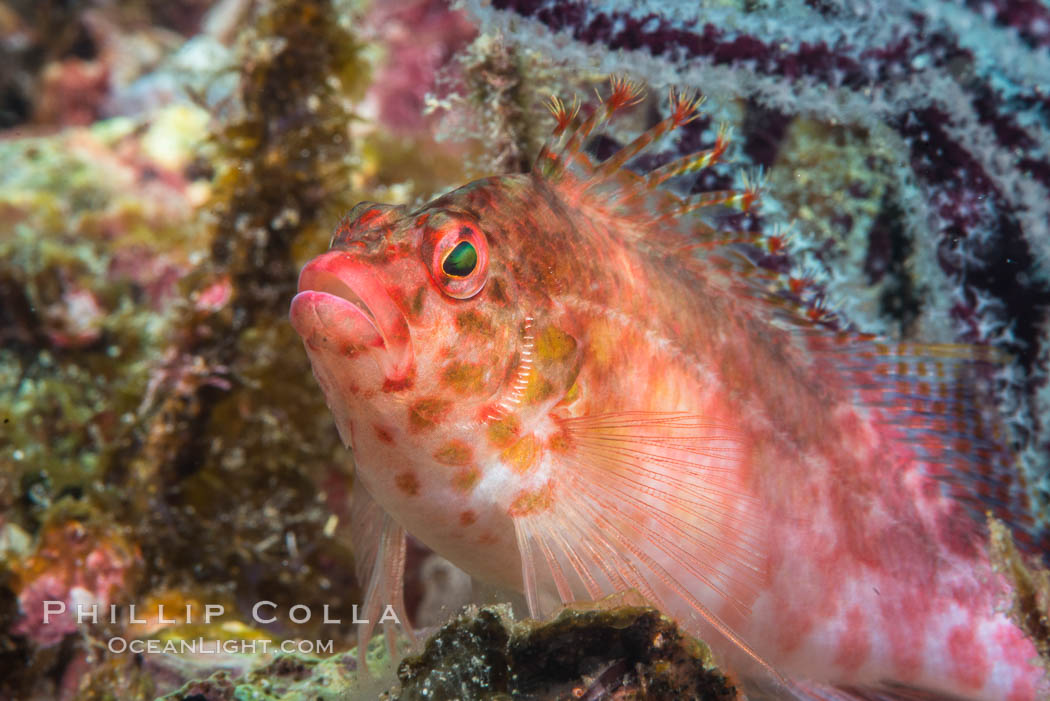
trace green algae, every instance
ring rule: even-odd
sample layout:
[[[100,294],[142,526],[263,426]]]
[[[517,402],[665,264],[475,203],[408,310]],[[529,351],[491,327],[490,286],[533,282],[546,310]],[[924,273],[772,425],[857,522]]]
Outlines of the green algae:
[[[0,289],[5,343],[0,346],[0,411],[4,420],[0,441],[0,462],[14,478],[0,496],[6,505],[22,501],[34,513],[65,492],[81,492],[104,474],[127,436],[148,383],[151,367],[164,345],[163,329],[170,319],[170,300],[159,299],[164,272],[185,266],[200,237],[188,215],[179,218],[166,209],[166,198],[177,199],[176,192],[160,191],[148,200],[126,194],[140,175],[131,164],[113,153],[122,148],[134,150],[133,126],[126,120],[111,120],[87,130],[75,130],[52,137],[0,142],[0,204],[7,231],[0,238]],[[123,263],[134,258],[143,262],[138,249],[150,246],[148,261],[157,267],[155,279],[138,277]],[[27,500],[19,500],[18,488],[28,483],[35,487]],[[31,520],[40,514],[22,514]]]

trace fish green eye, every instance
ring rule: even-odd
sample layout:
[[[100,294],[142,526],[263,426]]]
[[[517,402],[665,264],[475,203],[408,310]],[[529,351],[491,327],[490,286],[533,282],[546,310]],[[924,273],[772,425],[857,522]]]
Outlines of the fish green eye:
[[[466,277],[474,271],[478,263],[478,253],[474,245],[467,241],[461,241],[447,254],[442,263],[442,269],[445,274],[451,277]]]

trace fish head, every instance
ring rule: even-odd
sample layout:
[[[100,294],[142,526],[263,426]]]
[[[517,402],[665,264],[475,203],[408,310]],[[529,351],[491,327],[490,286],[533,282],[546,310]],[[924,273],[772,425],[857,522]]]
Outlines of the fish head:
[[[545,377],[542,397],[528,396],[536,331],[546,326],[553,307],[551,293],[543,287],[542,276],[551,274],[550,264],[531,254],[537,243],[528,236],[544,219],[548,224],[540,237],[553,237],[549,222],[557,219],[538,202],[527,175],[480,180],[443,196],[419,210],[369,203],[358,204],[338,227],[329,251],[309,262],[302,271],[289,316],[301,337],[344,444],[352,447],[359,474],[365,469],[365,484],[379,480],[376,471],[396,469],[419,476],[453,467],[475,473],[501,448],[485,438],[493,423],[513,414],[516,431],[561,398],[568,382]],[[559,364],[570,367],[574,361],[561,351]]]

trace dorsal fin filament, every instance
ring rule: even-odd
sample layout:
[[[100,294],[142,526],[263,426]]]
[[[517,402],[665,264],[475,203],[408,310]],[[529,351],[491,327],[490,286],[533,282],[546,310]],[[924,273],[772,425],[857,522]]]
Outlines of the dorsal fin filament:
[[[655,188],[672,178],[704,169],[712,166],[719,162],[730,144],[730,131],[728,125],[722,124],[719,129],[715,144],[711,149],[686,155],[651,171],[645,176],[646,187]]]
[[[611,120],[616,113],[641,101],[642,90],[640,85],[621,76],[615,76],[610,79],[611,93],[577,129],[570,136],[563,152],[573,154],[580,151],[585,141],[598,126]]]
[[[577,190],[615,194],[610,200],[644,218],[655,210],[661,210],[670,218],[678,218],[700,209],[721,205],[748,211],[755,206],[759,196],[758,181],[744,178],[744,189],[709,192],[685,199],[658,187],[672,178],[710,168],[722,160],[730,144],[730,131],[726,124],[720,126],[713,146],[703,151],[686,155],[641,176],[626,168],[628,162],[666,134],[695,120],[705,97],[671,90],[668,97],[668,116],[642,133],[603,162],[595,164],[583,149],[585,142],[598,127],[625,109],[642,101],[642,90],[639,84],[618,76],[610,79],[610,92],[581,124],[576,121],[581,108],[578,98],[567,104],[558,97],[551,97],[547,105],[556,123],[551,137],[541,150],[534,171],[553,182],[558,182]],[[664,197],[661,207],[655,207],[651,197],[658,192]],[[612,189],[605,187],[611,181],[617,186]],[[706,233],[711,233],[710,228],[701,226]],[[739,240],[731,236],[732,243]]]
[[[595,172],[595,178],[606,178],[622,168],[629,160],[669,132],[694,120],[697,116],[697,108],[703,101],[704,97],[687,97],[673,91],[668,95],[672,114],[644,132],[630,143],[622,148],[615,154],[600,164]]]

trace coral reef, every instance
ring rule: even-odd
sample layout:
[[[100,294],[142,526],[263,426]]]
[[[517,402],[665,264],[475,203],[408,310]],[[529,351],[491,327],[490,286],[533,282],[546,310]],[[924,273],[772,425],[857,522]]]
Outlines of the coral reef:
[[[319,393],[308,391],[313,379],[285,313],[302,259],[325,247],[331,227],[358,198],[415,197],[463,178],[452,156],[403,176],[425,132],[402,133],[399,147],[387,149],[379,127],[356,116],[382,52],[362,44],[351,28],[366,24],[367,10],[325,0],[245,2],[224,0],[205,14],[202,3],[84,4],[65,10],[4,5],[0,17],[55,60],[21,49],[12,65],[25,107],[4,117],[19,129],[0,138],[0,301],[0,418],[0,696],[22,698],[120,697],[149,698],[220,668],[239,675],[249,661],[219,656],[136,657],[107,651],[104,642],[116,635],[138,640],[257,639],[320,635],[321,617],[299,624],[282,615],[264,631],[249,619],[252,602],[272,600],[285,615],[292,604],[329,608],[346,621],[359,597],[346,535],[349,465]],[[37,19],[94,38],[88,62],[105,77],[89,97],[62,86],[56,94],[84,115],[43,111],[51,98],[43,74],[69,55],[63,39],[36,28]],[[138,607],[148,624],[74,621],[68,611],[74,603]],[[158,605],[176,608],[221,601],[227,610],[221,621],[165,623]],[[435,4],[435,39],[457,46],[466,24]],[[345,647],[354,636],[351,623],[324,626],[326,638]],[[46,599],[65,602],[68,614],[42,625],[40,608]],[[143,48],[160,52],[145,62],[136,52]],[[114,111],[123,115],[78,127]],[[137,41],[160,32],[164,41]]]
[[[1012,593],[1011,616],[1034,642],[1045,668],[1050,672],[1050,571],[1031,560],[1027,561],[1018,551],[1009,529],[1001,522],[995,519],[989,519],[992,559],[994,566],[1010,582]]]

